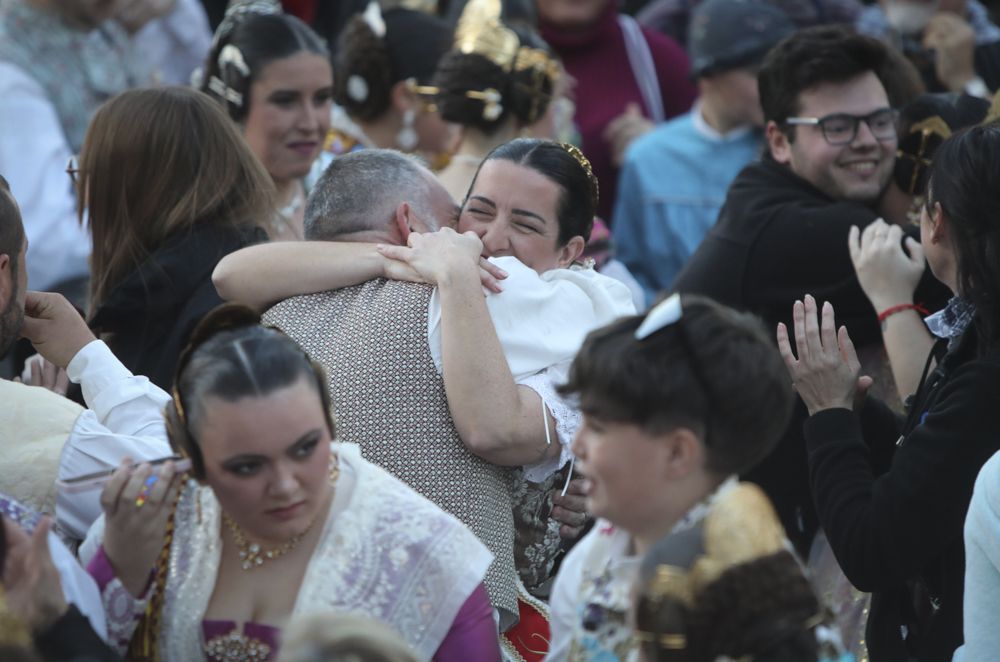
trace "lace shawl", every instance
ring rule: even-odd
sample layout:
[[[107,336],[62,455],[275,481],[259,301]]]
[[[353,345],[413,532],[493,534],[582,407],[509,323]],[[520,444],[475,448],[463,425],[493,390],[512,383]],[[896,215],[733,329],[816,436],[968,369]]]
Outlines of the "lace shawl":
[[[421,658],[430,659],[446,635],[461,606],[483,578],[493,557],[466,527],[383,470],[363,460],[356,444],[334,444],[342,463],[354,471],[356,479],[350,492],[340,490],[308,567],[291,616],[321,611],[359,614],[379,621],[396,630]],[[159,643],[162,660],[202,660],[201,623],[213,591],[221,554],[220,507],[210,489],[189,482],[178,504]],[[106,595],[121,583],[116,579],[105,589]],[[135,601],[137,609],[130,609],[134,617],[141,613],[141,601]]]

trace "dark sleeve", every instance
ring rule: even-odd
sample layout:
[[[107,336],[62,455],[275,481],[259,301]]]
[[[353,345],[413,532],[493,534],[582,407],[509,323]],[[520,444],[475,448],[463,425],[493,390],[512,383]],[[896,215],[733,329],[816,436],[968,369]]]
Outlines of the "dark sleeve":
[[[977,75],[982,78],[985,84],[990,91],[994,91],[1000,88],[1000,42],[992,42],[985,44],[977,45],[974,50],[974,68]]]
[[[867,397],[860,412],[860,421],[862,432],[870,453],[870,462],[874,475],[878,476],[886,473],[889,469],[903,423],[903,419],[887,405],[882,401],[872,397]]]
[[[94,632],[88,619],[82,615],[75,605],[71,604],[66,612],[46,630],[36,636],[34,640],[36,649],[46,661],[58,661],[84,658],[98,662],[120,662],[122,658],[116,653]]]
[[[776,207],[772,217],[760,231],[749,253],[744,288],[748,308],[759,312],[770,326],[782,320],[791,328],[792,305],[807,293],[813,295],[821,306],[826,300],[833,304],[838,324],[846,325],[855,344],[859,346],[882,341],[875,312],[857,280],[848,249],[848,233],[853,224],[862,229],[878,217],[874,211],[855,203],[837,202],[813,198],[806,202],[789,202]]]
[[[654,62],[663,103],[665,119],[669,119],[689,111],[697,95],[697,89],[689,77],[690,69],[690,62],[684,50],[673,39],[642,27],[642,33],[649,45],[651,56]]]
[[[805,426],[811,485],[819,517],[838,562],[851,583],[861,591],[884,590],[918,574],[930,562],[962,538],[965,517],[976,476],[984,463],[1000,446],[992,415],[1000,406],[1000,369],[980,363],[971,363],[959,368],[944,386],[934,407],[896,450],[889,471],[877,478],[873,471],[870,452],[863,439],[859,418],[847,409],[826,410],[810,417]]]

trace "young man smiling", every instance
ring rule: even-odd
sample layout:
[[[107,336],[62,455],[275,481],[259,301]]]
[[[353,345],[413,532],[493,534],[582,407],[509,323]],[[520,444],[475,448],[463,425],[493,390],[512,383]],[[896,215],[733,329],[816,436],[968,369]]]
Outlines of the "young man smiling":
[[[896,118],[883,82],[891,65],[886,49],[880,42],[839,27],[820,27],[803,30],[784,40],[767,55],[757,80],[766,123],[767,150],[762,158],[746,167],[731,185],[717,222],[674,283],[675,290],[706,295],[728,305],[758,313],[772,329],[780,322],[788,323],[792,303],[809,292],[822,301],[831,301],[859,348],[881,346],[877,317],[855,276],[846,241],[851,225],[863,228],[879,217],[877,207],[893,170],[897,145]],[[774,502],[788,534],[801,552],[807,552],[817,525],[809,490],[801,423],[804,413],[800,407],[778,449],[746,477],[761,484]],[[940,291],[921,287],[915,300],[933,304],[944,299]],[[929,285],[933,279],[927,274],[923,283]]]

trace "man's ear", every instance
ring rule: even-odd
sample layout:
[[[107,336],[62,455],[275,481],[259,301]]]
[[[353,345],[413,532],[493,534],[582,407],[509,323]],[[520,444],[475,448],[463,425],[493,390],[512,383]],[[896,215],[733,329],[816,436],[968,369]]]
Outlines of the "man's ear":
[[[668,433],[665,440],[665,448],[666,476],[672,480],[682,479],[697,471],[703,470],[705,466],[705,449],[700,437],[687,427],[678,427]]]
[[[560,250],[558,261],[558,266],[562,268],[568,267],[576,261],[583,253],[585,246],[585,242],[582,236],[573,236]]]
[[[399,245],[403,246],[407,245],[408,237],[413,230],[411,226],[411,221],[412,209],[408,202],[402,202],[397,206],[394,217],[394,234],[397,234],[400,240]]]
[[[790,142],[786,133],[773,121],[768,121],[765,128],[765,136],[771,156],[779,163],[788,164],[791,159],[791,151]]]

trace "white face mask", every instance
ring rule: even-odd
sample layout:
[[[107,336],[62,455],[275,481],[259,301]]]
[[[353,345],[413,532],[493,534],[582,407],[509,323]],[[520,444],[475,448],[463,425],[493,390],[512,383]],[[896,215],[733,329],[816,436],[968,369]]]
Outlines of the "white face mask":
[[[886,0],[883,5],[887,20],[894,30],[904,35],[914,35],[922,33],[930,20],[938,11],[940,0],[934,0],[930,2],[925,2],[906,0]]]

